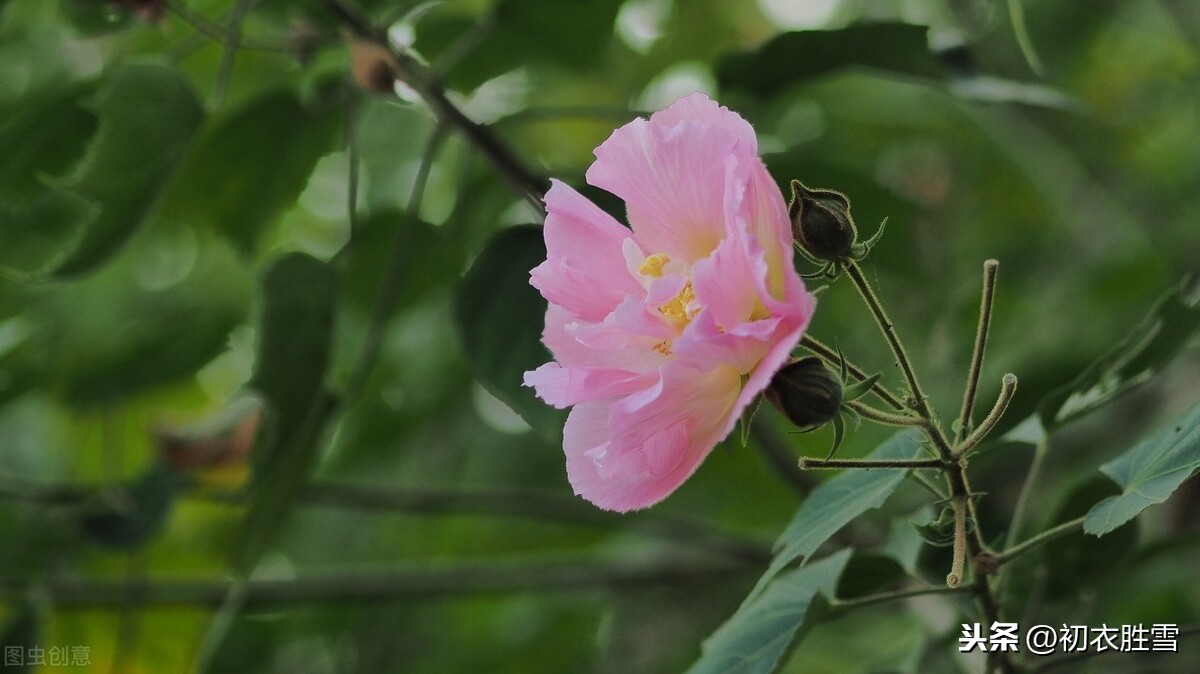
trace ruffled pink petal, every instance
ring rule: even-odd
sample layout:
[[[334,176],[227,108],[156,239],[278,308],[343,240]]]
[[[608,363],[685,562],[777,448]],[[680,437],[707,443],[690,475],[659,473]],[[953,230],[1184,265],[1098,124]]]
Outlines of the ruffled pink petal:
[[[762,249],[747,234],[738,232],[721,242],[712,255],[694,265],[692,282],[697,302],[713,315],[716,324],[725,330],[762,316],[753,314],[766,312],[760,292],[765,288],[768,271]]]
[[[684,98],[647,120],[638,119],[616,130],[595,152],[596,160],[586,173],[588,182],[611,192],[626,201],[630,223],[642,248],[649,253],[665,253],[688,264],[707,256],[725,235],[725,192],[729,171],[747,175],[757,158],[752,129],[744,120],[701,95]]]
[[[663,367],[661,384],[610,403],[602,401],[583,403],[573,408],[564,431],[568,476],[577,493],[601,508],[623,512],[647,507],[660,501],[676,489],[689,477],[718,442],[726,436],[725,423],[736,401],[740,380],[739,375],[730,368],[720,366],[703,373],[674,362]]]
[[[632,233],[572,188],[554,180],[546,198],[547,215],[544,232],[547,248],[547,260],[531,271],[531,283],[550,302],[565,307],[579,318],[598,321],[608,314],[627,294],[641,291],[641,285],[628,272],[622,250],[623,240],[632,237]]]
[[[652,347],[664,338],[633,334],[623,327],[609,323],[594,323],[578,320],[563,308],[552,304],[548,307],[542,339],[557,363],[564,367],[596,367],[638,372],[656,372],[664,357]],[[631,301],[628,311],[632,313],[639,308]],[[652,322],[646,318],[647,325],[661,324],[661,320]],[[606,320],[616,321],[615,315]],[[622,313],[620,306],[614,314]]]
[[[561,409],[586,401],[629,394],[654,383],[647,375],[622,370],[593,367],[581,367],[563,368],[556,363],[551,362],[524,374],[524,385],[535,389],[538,396],[548,404]]]
[[[741,374],[746,374],[752,371],[775,342],[782,337],[779,329],[783,319],[777,316],[740,325],[732,331],[723,330],[715,322],[712,315],[706,312],[700,315],[689,325],[680,338],[673,343],[673,354],[681,362],[698,369],[709,367],[714,363],[721,363],[730,366]]]

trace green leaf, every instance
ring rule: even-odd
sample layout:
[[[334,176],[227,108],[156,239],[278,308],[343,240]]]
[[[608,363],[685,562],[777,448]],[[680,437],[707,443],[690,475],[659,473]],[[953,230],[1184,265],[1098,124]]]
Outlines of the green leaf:
[[[1063,109],[1082,109],[1081,104],[1065,94],[1040,83],[1016,81],[980,74],[975,67],[971,53],[963,47],[936,53],[930,50],[926,26],[889,22],[858,24],[835,30],[817,30],[782,33],[755,50],[728,56],[718,64],[717,75],[721,89],[743,91],[761,98],[770,97],[796,85],[851,68],[874,70],[886,74],[932,81],[960,98],[990,103],[1014,103]]]
[[[551,356],[541,341],[547,303],[529,283],[529,271],[547,258],[541,227],[529,225],[509,228],[496,235],[475,261],[459,286],[456,299],[456,321],[468,363],[478,379],[490,392],[509,406],[546,437],[553,438],[561,434],[565,413],[553,408],[536,398],[532,389],[523,386],[523,374],[549,361]]]
[[[4,666],[5,671],[14,673],[21,672],[34,673],[40,668],[25,661],[24,655],[33,647],[44,647],[42,641],[44,616],[35,601],[26,600],[10,603],[7,617],[0,626],[0,647],[19,649],[21,656],[20,661],[11,663],[6,658]]]
[[[855,552],[841,575],[834,597],[841,600],[854,599],[884,591],[909,576],[906,570],[898,560],[887,554]]]
[[[245,252],[253,251],[262,230],[297,200],[320,158],[334,149],[339,126],[336,102],[331,95],[319,96],[309,105],[303,104],[295,92],[286,89],[271,92],[251,101],[228,116],[214,121],[185,159],[163,209],[163,218],[207,226],[225,234]]]
[[[940,512],[937,518],[925,524],[912,523],[913,529],[924,542],[935,547],[952,547],[955,541],[955,521],[954,508],[945,505]],[[975,526],[974,520],[968,517],[966,521],[966,528],[968,533],[974,530]]]
[[[1200,328],[1200,283],[1186,279],[1159,299],[1145,318],[1123,339],[1107,353],[1090,365],[1072,381],[1050,393],[1039,403],[1039,413],[1048,432],[1094,411],[1149,380],[1183,350]]]
[[[87,539],[104,546],[127,549],[141,546],[161,529],[166,520],[178,489],[180,478],[164,465],[156,463],[118,494],[80,512],[80,526]]]
[[[67,177],[54,181],[59,189],[86,199],[93,205],[92,217],[85,224],[82,238],[70,255],[54,272],[60,276],[73,276],[89,271],[104,262],[129,240],[149,214],[173,174],[203,119],[203,110],[183,75],[168,66],[144,63],[122,66],[106,78],[91,106],[99,120],[99,126],[86,154]]]
[[[402,272],[395,303],[396,310],[410,305],[439,288],[455,282],[460,276],[465,262],[466,252],[459,242],[449,239],[446,228],[436,227],[397,211],[387,210],[360,219],[351,248],[352,262],[346,268],[342,281],[343,291],[348,301],[367,312],[373,311],[381,286],[385,281],[398,236],[401,240],[400,249]]]
[[[850,469],[818,486],[804,501],[775,545],[778,552],[750,594],[751,600],[763,590],[771,580],[787,566],[798,559],[807,558],[835,533],[852,520],[868,510],[880,507],[895,490],[906,475],[907,470],[892,468]],[[908,429],[895,434],[868,456],[872,459],[907,459],[915,457],[920,451],[919,434],[914,430]]]
[[[1084,524],[1085,532],[1098,536],[1106,534],[1132,519],[1148,506],[1163,502],[1200,466],[1200,401],[1171,422],[1116,459],[1102,466],[1101,470],[1122,488],[1122,493],[1099,502],[1088,511]]]
[[[808,614],[810,607],[818,594],[831,598],[851,554],[851,550],[843,550],[803,568],[789,571],[778,576],[758,595],[741,606],[738,611],[704,642],[700,659],[688,670],[689,674],[766,674],[775,670],[794,641]]]
[[[1111,535],[1098,538],[1074,534],[1049,542],[1037,551],[1037,556],[1044,560],[1047,571],[1046,593],[1051,597],[1075,597],[1082,588],[1093,586],[1103,577],[1112,575],[1119,569],[1119,563],[1137,549],[1138,531],[1136,526],[1122,527]],[[1047,524],[1047,528],[1084,516],[1092,507],[1103,499],[1119,494],[1121,490],[1104,476],[1096,475],[1072,488],[1064,502]]]
[[[293,253],[280,258],[266,273],[263,280],[264,304],[261,321],[258,357],[251,385],[265,397],[268,411],[264,428],[252,452],[254,479],[251,501],[241,528],[240,544],[234,549],[233,566],[245,578],[274,541],[297,493],[307,481],[317,457],[322,429],[334,404],[324,385],[330,355],[337,288],[336,277],[329,265],[302,253]]]
[[[718,65],[717,76],[721,88],[745,91],[761,97],[769,97],[795,84],[850,67],[870,68],[903,75],[927,78],[942,78],[943,72],[929,48],[926,27],[900,23],[870,23],[850,26],[839,30],[818,30],[783,33],[753,51],[728,56]]]
[[[265,399],[269,410],[268,437],[260,439],[253,452],[253,461],[256,471],[265,471],[279,459],[285,459],[278,454],[289,449],[288,441],[303,424],[317,400],[323,395],[332,342],[333,316],[337,293],[337,279],[331,268],[325,263],[303,253],[292,253],[279,258],[265,274],[262,283],[263,304],[256,364],[251,384]]]

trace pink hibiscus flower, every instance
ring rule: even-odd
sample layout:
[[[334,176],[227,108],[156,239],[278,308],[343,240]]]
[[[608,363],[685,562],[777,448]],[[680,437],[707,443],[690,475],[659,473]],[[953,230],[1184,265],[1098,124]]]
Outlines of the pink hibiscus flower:
[[[793,268],[792,234],[784,198],[760,160],[753,128],[741,117],[701,94],[692,94],[651,116],[622,126],[595,150],[596,160],[587,171],[587,181],[625,200],[632,232],[570,187],[555,180],[545,199],[547,260],[531,271],[531,282],[549,302],[543,338],[555,360],[525,374],[524,380],[545,402],[560,408],[573,406],[563,430],[567,472],[575,492],[601,508],[622,512],[648,507],[669,495],[691,475],[715,445],[729,435],[743,412],[787,359],[810,320],[816,303]]]

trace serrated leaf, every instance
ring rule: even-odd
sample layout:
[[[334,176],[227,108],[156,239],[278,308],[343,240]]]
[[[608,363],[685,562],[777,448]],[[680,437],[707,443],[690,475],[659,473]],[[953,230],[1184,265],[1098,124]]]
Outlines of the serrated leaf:
[[[1048,573],[1046,591],[1050,597],[1074,597],[1084,587],[1094,586],[1099,578],[1113,573],[1122,559],[1136,551],[1138,532],[1136,526],[1122,527],[1111,535],[1098,538],[1074,534],[1047,543],[1038,551],[1038,556],[1045,561]],[[1120,488],[1104,477],[1097,475],[1073,487],[1053,517],[1047,523],[1048,528],[1085,515],[1097,502],[1120,493]]]
[[[749,600],[704,642],[700,659],[689,668],[689,674],[765,674],[775,671],[803,625],[815,598],[819,595],[832,598],[839,579],[851,555],[851,550],[843,550],[807,566],[786,572],[773,579],[763,591]]]
[[[225,235],[246,253],[252,251],[262,230],[294,203],[306,186],[316,164],[322,156],[333,150],[338,128],[338,110],[331,96],[321,96],[306,106],[292,90],[276,90],[250,101],[228,116],[214,121],[185,159],[163,209],[163,218],[211,227]]]
[[[788,565],[813,553],[836,532],[852,520],[868,510],[879,507],[896,489],[907,473],[907,469],[885,468],[850,469],[818,486],[804,501],[774,546],[778,552],[749,596],[754,598]],[[872,459],[908,459],[917,456],[920,451],[919,435],[915,430],[907,429],[893,435],[868,456]]]
[[[124,65],[106,77],[91,107],[99,120],[99,127],[85,155],[68,176],[54,181],[57,188],[85,199],[93,205],[91,216],[85,224],[82,238],[76,247],[54,272],[57,276],[72,276],[87,272],[106,261],[132,237],[158,201],[160,193],[172,177],[204,116],[203,109],[184,76],[171,67],[148,63]]]
[[[1108,352],[1090,365],[1072,381],[1050,393],[1039,404],[1039,414],[1046,429],[1050,431],[1096,410],[1149,380],[1187,346],[1191,339],[1200,329],[1200,283],[1186,279],[1159,299],[1145,318],[1123,339]]]
[[[1122,493],[1099,502],[1088,511],[1084,524],[1084,531],[1099,537],[1106,534],[1132,519],[1145,508],[1164,501],[1200,466],[1200,401],[1171,422],[1114,460],[1101,466],[1101,470],[1122,488]]]
[[[547,258],[541,227],[529,225],[508,228],[495,236],[475,261],[457,290],[455,314],[457,325],[468,362],[477,378],[491,393],[511,407],[534,428],[547,437],[554,438],[561,434],[565,413],[553,408],[536,398],[532,389],[523,386],[523,372],[535,369],[552,358],[540,340],[548,303],[529,283],[529,271]]]

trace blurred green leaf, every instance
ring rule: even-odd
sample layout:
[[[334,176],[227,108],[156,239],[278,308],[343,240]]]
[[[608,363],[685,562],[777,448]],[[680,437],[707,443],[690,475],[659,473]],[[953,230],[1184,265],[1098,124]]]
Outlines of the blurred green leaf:
[[[6,658],[4,662],[4,670],[14,672],[36,672],[38,668],[34,664],[26,662],[25,656],[30,648],[43,646],[41,640],[43,635],[42,618],[39,614],[38,608],[32,601],[22,601],[10,604],[8,616],[0,628],[0,647],[19,649],[21,657],[17,662],[11,662]],[[4,9],[0,3],[0,10]]]
[[[99,120],[98,130],[86,154],[69,175],[55,181],[56,187],[93,202],[95,211],[85,227],[82,240],[55,272],[59,276],[77,275],[91,270],[105,261],[129,240],[156,204],[160,190],[168,183],[203,118],[203,109],[183,76],[171,67],[148,63],[125,65],[108,75],[99,89],[92,107]]]
[[[810,565],[781,574],[760,593],[741,606],[736,613],[704,642],[700,659],[688,670],[689,674],[719,673],[724,674],[766,674],[776,670],[782,658],[795,641],[797,632],[804,623],[811,604],[819,593],[830,599],[851,555],[851,550],[842,550]]]
[[[292,504],[295,495],[308,479],[317,457],[322,426],[333,404],[324,384],[332,345],[333,316],[337,295],[336,275],[327,264],[302,253],[291,253],[277,260],[263,278],[264,307],[262,312],[258,358],[251,385],[265,397],[269,414],[252,453],[254,476],[252,498],[242,526],[240,542],[234,552],[234,567],[243,575],[250,573],[263,553],[270,547]]]
[[[108,496],[104,501],[84,509],[80,514],[80,526],[85,536],[91,541],[107,547],[120,548],[133,548],[142,546],[150,538],[160,531],[168,516],[178,488],[180,478],[163,464],[155,463],[138,478],[117,494]]]
[[[482,384],[494,395],[508,405],[543,435],[552,438],[561,434],[566,412],[551,407],[535,397],[533,390],[523,386],[523,372],[535,369],[552,358],[540,341],[547,303],[529,283],[529,271],[547,258],[541,226],[528,225],[508,228],[495,236],[475,261],[457,290],[456,320],[468,363]]]
[[[777,554],[750,594],[751,600],[764,590],[774,577],[787,566],[797,560],[808,557],[841,528],[867,510],[880,507],[895,490],[908,472],[903,469],[875,468],[871,469],[851,469],[821,484],[807,497],[775,544]],[[915,430],[905,430],[893,435],[868,456],[872,459],[907,459],[915,457],[920,451],[920,437]]]
[[[428,293],[455,281],[460,277],[467,253],[458,242],[447,239],[447,231],[393,210],[387,210],[360,219],[353,241],[353,263],[347,266],[341,286],[350,302],[368,311],[372,310],[387,273],[397,236],[403,237],[399,253],[403,256],[404,275],[397,293],[395,309],[399,309],[410,305]]]
[[[1089,510],[1084,525],[1085,532],[1098,536],[1107,534],[1130,520],[1147,507],[1165,501],[1200,465],[1200,401],[1165,426],[1114,460],[1101,466],[1101,470],[1122,488],[1122,494],[1104,499]]]
[[[252,252],[263,228],[275,221],[282,211],[294,204],[306,185],[318,160],[335,148],[339,113],[331,90],[306,105],[291,89],[278,89],[258,97],[225,117],[214,120],[185,159],[163,209],[163,218],[207,226],[225,234],[245,252]]]
[[[332,330],[337,288],[336,276],[327,264],[303,253],[292,253],[279,258],[264,275],[262,283],[263,302],[257,358],[251,386],[262,394],[268,406],[268,434],[256,446],[253,453],[255,471],[267,471],[282,460],[293,464],[294,458],[280,453],[290,450],[289,442],[313,409],[314,402],[322,397],[332,344]]]
[[[532,64],[541,64],[576,70],[595,68],[613,37],[612,27],[621,4],[621,0],[558,0],[550,10],[541,0],[504,0],[498,3],[484,26],[460,16],[433,14],[418,23],[416,50],[431,59],[453,53],[474,36],[478,42],[463,54],[449,74],[449,84],[465,91],[473,90],[484,82],[511,70]]]
[[[1159,299],[1145,318],[1123,339],[1108,352],[1089,366],[1072,381],[1049,394],[1038,406],[1043,424],[1049,431],[1094,411],[1149,380],[1187,346],[1190,340],[1200,329],[1200,284],[1193,280],[1185,280]]]
[[[132,13],[126,8],[118,6],[115,1],[105,0],[58,0],[61,10],[68,23],[84,37],[92,37],[127,29],[133,22]]]
[[[749,92],[760,97],[768,97],[796,84],[851,67],[870,68],[903,75],[940,79],[943,73],[928,46],[927,27],[900,23],[866,23],[835,30],[820,30],[792,32],[779,35],[753,51],[730,55],[721,61],[717,69],[717,78],[721,87]]]

